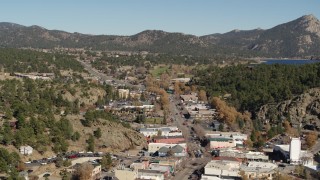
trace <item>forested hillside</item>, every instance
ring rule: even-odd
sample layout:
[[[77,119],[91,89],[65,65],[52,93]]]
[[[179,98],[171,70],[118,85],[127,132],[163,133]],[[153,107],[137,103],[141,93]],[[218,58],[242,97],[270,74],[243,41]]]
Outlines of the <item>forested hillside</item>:
[[[231,93],[230,103],[238,109],[242,111],[248,110],[254,112],[259,109],[263,105],[269,103],[274,103],[289,99],[293,97],[293,95],[298,95],[311,88],[320,86],[320,63],[315,64],[308,64],[299,66],[293,65],[281,65],[277,64],[273,65],[267,65],[263,64],[251,67],[245,65],[231,66],[223,68],[220,68],[212,66],[206,69],[198,70],[196,77],[192,82],[203,87],[206,89],[208,94],[216,96]]]
[[[68,55],[55,53],[55,54],[44,53],[35,51],[27,50],[16,49],[6,48],[0,48],[0,68],[8,72],[16,72],[27,73],[32,72],[45,73],[49,73],[58,72],[61,70],[72,70],[76,72],[82,72],[83,68],[79,62],[75,61],[74,57]]]

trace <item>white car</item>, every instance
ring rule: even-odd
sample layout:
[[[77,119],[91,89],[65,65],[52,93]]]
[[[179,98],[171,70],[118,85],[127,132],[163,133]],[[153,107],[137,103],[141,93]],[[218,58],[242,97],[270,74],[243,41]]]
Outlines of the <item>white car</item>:
[[[42,162],[41,165],[47,165],[47,163],[46,162]]]
[[[25,162],[25,164],[30,164],[31,162],[32,161],[29,161]]]

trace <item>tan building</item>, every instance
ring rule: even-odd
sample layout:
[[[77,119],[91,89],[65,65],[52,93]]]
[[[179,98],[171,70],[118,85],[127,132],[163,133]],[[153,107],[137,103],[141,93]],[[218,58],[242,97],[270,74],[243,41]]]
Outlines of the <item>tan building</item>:
[[[244,171],[246,176],[250,179],[266,179],[270,180],[274,179],[274,178],[276,174],[276,170],[278,166],[276,164],[264,162],[249,162],[249,163],[240,167],[240,171]]]
[[[129,96],[129,89],[118,89],[118,93],[120,94],[118,94],[120,98],[125,99],[127,99]]]
[[[220,138],[216,137],[214,138],[209,138],[210,144],[210,148],[213,149],[227,148],[231,148],[236,146],[236,145],[232,138],[222,138],[224,137]]]
[[[116,170],[115,171],[115,177],[120,180],[135,180],[138,176],[138,172],[136,170],[128,169],[118,169]]]

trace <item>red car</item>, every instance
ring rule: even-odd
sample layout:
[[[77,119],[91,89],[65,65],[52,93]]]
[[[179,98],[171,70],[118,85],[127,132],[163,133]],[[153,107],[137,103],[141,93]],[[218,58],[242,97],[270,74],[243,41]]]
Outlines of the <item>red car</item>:
[[[77,154],[68,156],[68,159],[73,159],[79,157],[76,155]]]

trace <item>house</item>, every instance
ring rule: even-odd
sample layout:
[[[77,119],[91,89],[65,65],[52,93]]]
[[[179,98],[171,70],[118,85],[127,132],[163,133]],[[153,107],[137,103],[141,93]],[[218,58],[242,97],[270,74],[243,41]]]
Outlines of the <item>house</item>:
[[[101,165],[93,164],[92,163],[93,167],[93,168],[90,174],[91,176],[91,178],[87,180],[93,180],[100,179],[101,177]],[[83,163],[76,163],[76,164],[71,167],[72,168],[70,168],[66,170],[70,173],[74,173],[78,168],[80,168]],[[90,163],[88,162],[83,162],[86,163]]]
[[[30,146],[20,146],[19,150],[21,154],[26,155],[31,155],[33,151],[33,148]]]
[[[149,179],[156,180],[164,180],[165,178],[165,176],[163,172],[155,170],[138,170],[138,178],[141,179],[146,179],[151,180]]]
[[[186,152],[186,143],[174,144],[158,143],[149,143],[148,146],[148,152],[150,153],[154,153],[160,150],[160,148],[164,147],[169,148],[171,148],[177,145],[179,145],[180,147],[176,147],[177,148],[177,152],[178,154],[178,149],[181,149],[179,148],[182,147],[184,149],[183,152],[180,153]]]
[[[195,95],[180,95],[181,100],[184,102],[190,102],[197,103],[198,101],[198,97]]]
[[[183,147],[179,145],[176,145],[172,147],[165,146],[161,147],[158,151],[159,156],[164,157],[170,155],[167,153],[171,152],[173,154],[169,154],[176,157],[182,157],[186,156],[187,152],[186,154],[186,149]]]

